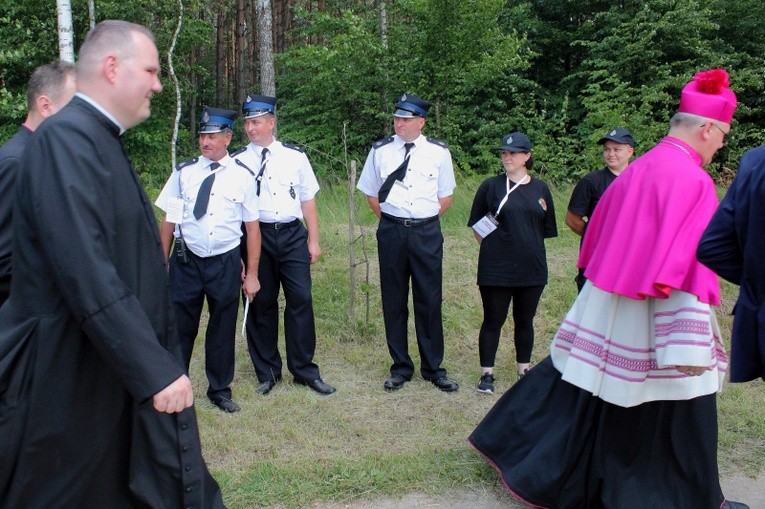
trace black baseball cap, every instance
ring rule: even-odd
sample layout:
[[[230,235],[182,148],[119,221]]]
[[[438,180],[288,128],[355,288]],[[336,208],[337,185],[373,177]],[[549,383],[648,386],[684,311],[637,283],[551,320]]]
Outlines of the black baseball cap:
[[[512,152],[531,152],[532,144],[530,139],[524,134],[520,132],[514,132],[503,136],[502,145],[497,149]]]
[[[599,144],[603,144],[607,141],[612,141],[621,144],[627,144],[634,148],[636,143],[631,134],[629,130],[621,128],[614,128],[614,129],[605,134],[598,142]]]

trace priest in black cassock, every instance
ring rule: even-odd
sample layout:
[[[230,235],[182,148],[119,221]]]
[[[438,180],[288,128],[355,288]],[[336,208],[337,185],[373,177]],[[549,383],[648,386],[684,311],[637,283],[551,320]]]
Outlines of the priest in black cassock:
[[[78,93],[69,104],[32,134],[18,177],[14,208],[14,270],[10,298],[0,310],[0,506],[16,508],[64,507],[69,508],[214,508],[223,507],[220,490],[208,472],[202,457],[191,384],[185,372],[171,312],[166,271],[153,209],[124,150],[119,135],[149,117],[151,96],[160,91],[158,53],[151,33],[142,26],[119,21],[105,21],[94,27],[81,47],[77,69]]]

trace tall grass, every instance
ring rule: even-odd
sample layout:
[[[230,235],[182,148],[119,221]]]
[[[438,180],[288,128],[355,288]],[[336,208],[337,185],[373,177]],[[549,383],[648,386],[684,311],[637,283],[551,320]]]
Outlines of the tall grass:
[[[370,321],[365,322],[363,298],[358,298],[355,316],[349,316],[347,190],[343,187],[324,188],[318,196],[323,256],[313,268],[314,300],[318,337],[317,360],[325,381],[338,387],[338,393],[326,398],[293,384],[285,367],[284,380],[266,397],[255,394],[256,378],[242,338],[237,339],[237,375],[232,386],[235,399],[244,408],[239,414],[224,414],[206,401],[203,362],[203,334],[198,339],[192,366],[204,453],[209,465],[221,485],[228,505],[233,508],[305,508],[318,501],[348,501],[403,494],[414,491],[431,492],[462,486],[496,486],[496,474],[467,446],[466,437],[499,397],[516,380],[510,325],[506,324],[496,360],[497,395],[487,396],[474,391],[479,374],[477,335],[482,316],[479,294],[475,282],[478,247],[465,222],[479,178],[460,182],[452,208],[442,221],[445,240],[443,313],[446,338],[445,368],[462,385],[458,393],[445,394],[417,377],[396,393],[385,392],[382,386],[390,365],[382,323],[375,236],[376,221],[362,196],[356,194],[359,228],[366,236],[371,273],[370,285],[363,284],[364,266],[359,266],[358,292],[370,291]],[[727,387],[719,398],[721,473],[739,470],[756,477],[765,471],[765,413],[762,382]],[[577,293],[573,280],[579,239],[562,222],[571,189],[553,190],[558,220],[559,237],[547,241],[550,276],[535,322],[536,336],[533,362],[546,357],[552,335]],[[737,289],[724,285],[724,304],[718,315],[726,334],[730,327],[730,311]],[[418,361],[414,330],[410,323],[410,350],[417,366]],[[354,247],[362,256],[360,243]]]

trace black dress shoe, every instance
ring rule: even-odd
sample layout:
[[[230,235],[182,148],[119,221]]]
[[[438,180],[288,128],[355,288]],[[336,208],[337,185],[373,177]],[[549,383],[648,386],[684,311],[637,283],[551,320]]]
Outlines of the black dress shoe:
[[[722,506],[721,509],[750,509],[749,506],[743,503],[734,501],[726,500]]]
[[[384,389],[390,391],[394,391],[402,388],[410,379],[407,378],[400,374],[392,374],[384,383]]]
[[[241,409],[239,405],[234,402],[230,399],[223,397],[216,397],[214,398],[210,398],[212,403],[224,412],[231,413],[239,412]]]
[[[275,379],[271,379],[260,383],[256,389],[256,392],[261,395],[265,395],[269,393],[275,386],[280,379],[279,377]]]
[[[337,391],[335,388],[325,383],[320,377],[316,379],[311,381],[295,379],[296,384],[304,385],[310,388],[316,392],[323,395],[329,395]]]
[[[431,380],[431,383],[437,387],[440,390],[444,392],[453,392],[458,390],[459,386],[457,382],[450,380],[445,376],[441,376]]]

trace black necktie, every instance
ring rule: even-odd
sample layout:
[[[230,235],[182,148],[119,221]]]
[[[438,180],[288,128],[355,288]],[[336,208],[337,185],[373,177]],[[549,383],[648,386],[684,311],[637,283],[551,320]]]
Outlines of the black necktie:
[[[261,164],[259,172],[256,178],[256,193],[258,197],[260,195],[261,187],[261,183],[265,169],[266,165],[266,157],[269,152],[267,148],[263,148],[261,158]]]
[[[381,187],[378,193],[378,198],[380,203],[385,202],[394,183],[394,181],[399,180],[403,181],[408,165],[410,156],[409,151],[414,146],[413,142],[404,143],[405,151],[405,156],[403,161],[397,169],[389,175]]]
[[[214,173],[204,179],[200,187],[193,211],[194,217],[198,220],[206,214],[212,187],[215,177]],[[217,169],[221,164],[217,162],[213,162],[209,167],[210,171]]]

